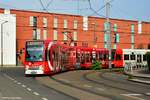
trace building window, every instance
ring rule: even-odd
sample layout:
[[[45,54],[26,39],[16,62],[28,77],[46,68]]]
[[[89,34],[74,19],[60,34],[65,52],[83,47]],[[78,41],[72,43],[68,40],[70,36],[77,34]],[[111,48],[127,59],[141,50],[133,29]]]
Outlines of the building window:
[[[41,35],[40,37],[40,29],[33,29],[33,40],[37,40],[40,39]]]
[[[75,30],[73,33],[73,40],[76,41],[77,41],[77,32]]]
[[[46,40],[47,38],[47,30],[43,30],[43,39]]]
[[[74,46],[77,46],[77,43],[75,41]]]
[[[37,29],[37,40],[38,40],[41,38],[40,33],[41,35],[41,30],[39,29]]]
[[[142,32],[142,21],[138,21],[138,33],[141,34]]]
[[[82,42],[82,46],[84,47],[88,47],[88,43],[86,42]]]
[[[89,17],[85,16],[83,18],[83,30],[87,31],[88,29],[88,18]]]
[[[78,25],[78,21],[76,20],[74,20],[73,23],[73,29],[77,29]]]
[[[134,49],[134,24],[132,24],[131,27],[131,48]]]
[[[30,26],[32,26],[36,27],[37,25],[37,17],[33,16],[30,16]]]
[[[64,28],[67,28],[67,19],[64,19]]]
[[[43,27],[47,27],[47,18],[45,17],[43,17]]]
[[[108,38],[108,34],[104,33],[104,42],[107,42]]]
[[[54,19],[54,28],[58,28],[58,20],[55,16]]]
[[[37,30],[35,29],[33,29],[33,40],[36,40],[37,38]]]
[[[150,49],[150,44],[148,44],[148,49]]]
[[[54,38],[53,36],[54,40],[56,40],[58,39],[58,31],[56,30],[54,30],[54,36],[53,34]]]
[[[67,40],[67,37],[68,33],[67,32],[63,32],[64,36],[64,40]]]

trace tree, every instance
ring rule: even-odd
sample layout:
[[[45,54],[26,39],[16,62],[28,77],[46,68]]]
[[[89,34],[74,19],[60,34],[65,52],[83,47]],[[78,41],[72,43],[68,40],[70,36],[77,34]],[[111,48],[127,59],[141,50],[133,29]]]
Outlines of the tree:
[[[100,70],[102,65],[101,66],[101,62],[100,62],[96,60],[96,61],[93,62],[92,67],[93,70]]]
[[[146,55],[147,61],[148,69],[150,72],[150,52],[147,52]]]

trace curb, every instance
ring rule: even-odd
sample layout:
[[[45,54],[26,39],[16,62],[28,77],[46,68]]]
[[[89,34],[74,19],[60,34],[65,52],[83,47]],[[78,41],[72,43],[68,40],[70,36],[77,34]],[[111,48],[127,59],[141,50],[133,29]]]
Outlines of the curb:
[[[133,77],[137,77],[150,79],[150,76],[137,75],[126,72],[123,73],[126,75],[132,75]]]
[[[137,79],[133,78],[135,79],[127,79],[130,81],[134,82],[141,83],[145,84],[150,85],[150,81],[145,81]]]
[[[134,78],[130,79],[127,80],[134,82],[141,83],[145,84],[150,85],[150,81],[145,81]],[[126,75],[132,75],[134,77],[145,78],[150,79],[150,77],[148,77],[137,75],[132,74],[125,72],[123,73]]]

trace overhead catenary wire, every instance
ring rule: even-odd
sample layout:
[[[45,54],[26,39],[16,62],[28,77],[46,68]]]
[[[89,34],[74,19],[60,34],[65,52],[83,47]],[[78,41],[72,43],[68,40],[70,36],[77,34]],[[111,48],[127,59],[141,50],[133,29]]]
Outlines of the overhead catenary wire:
[[[126,30],[124,27],[132,26],[130,24],[123,27],[124,28],[117,27],[117,29]],[[145,34],[145,32],[143,32],[142,35],[148,35],[150,34]],[[121,32],[124,33],[128,34],[129,33],[127,32]],[[62,23],[57,23],[60,24],[64,24]],[[132,33],[130,32],[129,32],[130,35]],[[56,16],[54,15],[52,14],[52,16]],[[39,27],[37,28],[41,28],[43,27]],[[102,23],[101,28],[103,25]],[[135,31],[137,31],[136,29]],[[100,32],[99,30],[98,32]],[[46,6],[46,8],[47,8],[47,7]],[[87,9],[88,9],[88,8],[87,7]],[[40,18],[40,15],[39,16]],[[63,18],[62,17],[62,19],[63,19]],[[89,21],[90,21],[90,20],[89,19]],[[82,25],[82,22],[81,23]],[[137,25],[137,24],[136,23],[136,25]],[[18,25],[18,27],[19,27],[19,26]],[[89,26],[89,28],[90,28],[90,27]],[[103,30],[102,31],[103,33]]]

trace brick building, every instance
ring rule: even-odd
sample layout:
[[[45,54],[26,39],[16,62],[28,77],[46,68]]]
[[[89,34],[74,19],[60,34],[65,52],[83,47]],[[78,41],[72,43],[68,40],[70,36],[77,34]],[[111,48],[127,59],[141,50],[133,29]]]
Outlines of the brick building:
[[[73,40],[73,45],[89,47],[93,47],[106,48],[107,46],[106,42],[107,40],[107,34],[105,34],[105,27],[106,29],[105,19],[103,18],[87,16],[72,15],[66,14],[60,14],[44,12],[31,11],[21,10],[9,9],[11,10],[2,9],[1,7],[0,12],[0,13],[9,14],[16,14],[16,48],[17,52],[18,52],[22,51],[25,47],[25,41],[28,40],[43,40],[47,39],[51,40],[60,41],[64,42],[65,44],[69,44],[69,41]],[[129,20],[119,19],[110,19],[111,24],[111,28],[112,38],[111,37],[112,43],[112,48],[147,48],[150,43],[150,22],[145,22]],[[23,62],[24,58],[22,53],[20,56],[19,54],[19,62]]]

